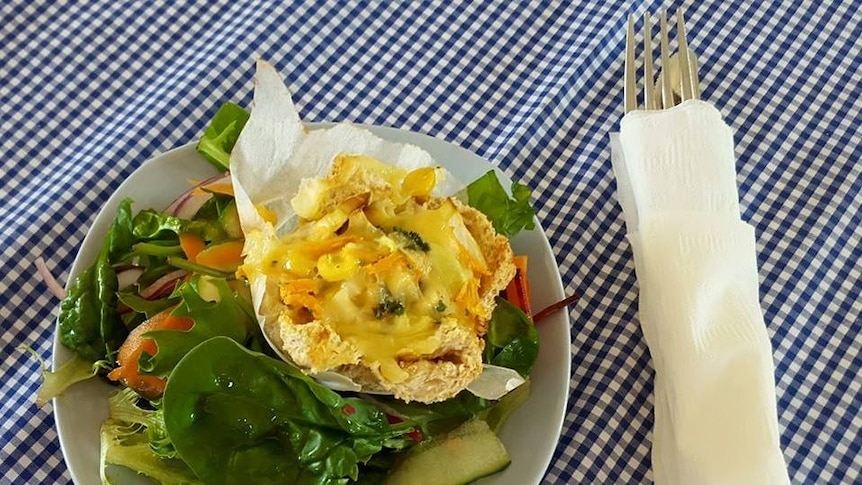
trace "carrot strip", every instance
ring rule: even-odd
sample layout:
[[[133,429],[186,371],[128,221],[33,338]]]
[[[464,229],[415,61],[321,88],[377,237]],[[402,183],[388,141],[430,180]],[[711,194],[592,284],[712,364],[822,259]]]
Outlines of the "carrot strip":
[[[216,269],[220,271],[229,272],[235,271],[242,262],[242,257],[243,241],[227,241],[225,242],[211,245],[199,253],[196,258],[196,263],[205,266]]]
[[[203,191],[213,193],[217,193],[230,196],[234,196],[233,187],[231,183],[211,183],[201,187]]]
[[[527,256],[518,255],[514,257],[513,261],[516,268],[515,275],[508,285],[505,291],[506,299],[513,304],[522,310],[528,317],[532,316],[530,301],[531,297],[529,283],[527,279]]]
[[[193,233],[182,233],[179,237],[180,245],[187,259],[192,262],[196,262],[197,255],[206,247],[205,241],[197,235]]]
[[[141,395],[149,399],[155,399],[163,395],[166,379],[154,375],[140,374],[139,359],[144,352],[153,356],[157,354],[158,348],[155,340],[142,336],[148,332],[156,330],[166,330],[187,331],[195,324],[190,318],[173,316],[170,309],[155,315],[131,331],[119,350],[117,358],[118,367],[107,374],[108,380],[121,381]]]

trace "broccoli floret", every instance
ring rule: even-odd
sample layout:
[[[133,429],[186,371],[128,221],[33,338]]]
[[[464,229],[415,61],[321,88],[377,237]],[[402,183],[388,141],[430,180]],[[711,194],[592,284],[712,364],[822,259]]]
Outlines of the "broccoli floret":
[[[375,308],[375,316],[377,319],[381,319],[388,315],[402,315],[405,311],[405,306],[401,301],[393,297],[389,292],[384,289],[379,303]]]

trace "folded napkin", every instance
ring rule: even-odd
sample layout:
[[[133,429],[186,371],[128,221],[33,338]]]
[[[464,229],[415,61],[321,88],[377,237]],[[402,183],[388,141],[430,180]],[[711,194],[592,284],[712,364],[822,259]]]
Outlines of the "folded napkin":
[[[655,482],[659,485],[784,484],[790,483],[779,442],[772,352],[760,307],[753,227],[740,221],[732,133],[715,107],[703,101],[688,101],[666,111],[633,111],[623,118],[619,135],[611,134],[612,160],[618,184],[618,193],[634,255],[639,288],[639,318],[655,367],[655,422],[652,455]]]

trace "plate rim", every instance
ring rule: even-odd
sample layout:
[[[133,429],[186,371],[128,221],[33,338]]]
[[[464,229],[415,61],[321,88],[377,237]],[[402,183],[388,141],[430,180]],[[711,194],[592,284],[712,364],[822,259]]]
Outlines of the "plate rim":
[[[156,154],[144,161],[121,182],[94,216],[78,249],[65,286],[67,290],[76,277],[83,271],[83,264],[91,264],[84,251],[92,245],[91,239],[96,238],[100,240],[105,234],[96,234],[104,224],[105,212],[128,188],[135,176],[149,166],[172,156],[186,156],[188,152],[207,163],[195,150],[197,139]],[[511,184],[511,179],[497,166],[475,153],[457,144],[426,134],[395,127],[353,123],[348,124],[368,130],[379,137],[392,142],[413,144],[431,153],[434,160],[446,167],[445,162],[433,156],[433,152],[450,150],[462,157],[473,159],[488,169],[493,169],[506,187]],[[552,317],[563,319],[555,325],[564,328],[567,335],[563,362],[555,364],[563,367],[561,375],[565,377],[565,387],[561,381],[555,384],[564,390],[560,399],[555,401],[551,428],[555,431],[553,440],[545,440],[543,444],[544,458],[537,465],[536,483],[540,482],[546,474],[556,448],[559,444],[571,390],[571,321],[569,311],[561,311]],[[81,465],[75,466],[70,462],[68,449],[75,444],[64,423],[74,416],[74,412],[68,410],[62,395],[52,400],[55,425],[64,462],[73,482],[77,484],[83,483],[77,471]],[[565,292],[555,253],[538,217],[534,217],[535,231],[541,244],[540,250],[553,262],[555,276],[550,283],[556,297],[561,300]],[[61,343],[59,337],[59,324],[55,319],[52,349],[52,370],[55,370],[72,356],[72,352]],[[341,123],[335,122],[303,123],[308,130],[324,129]],[[392,136],[409,140],[393,140]],[[507,434],[505,426],[500,436]],[[481,479],[478,483],[484,483],[486,479]],[[108,222],[113,221],[113,213]],[[542,354],[540,345],[540,359]]]

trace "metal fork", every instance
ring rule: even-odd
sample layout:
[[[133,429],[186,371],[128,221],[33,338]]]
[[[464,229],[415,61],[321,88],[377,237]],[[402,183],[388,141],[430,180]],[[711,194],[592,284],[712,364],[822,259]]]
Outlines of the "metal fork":
[[[661,72],[656,81],[653,74],[652,29],[649,12],[644,15],[643,49],[644,61],[644,107],[649,110],[670,108],[683,101],[690,99],[700,99],[700,90],[696,58],[688,47],[685,32],[683,13],[681,7],[677,12],[677,40],[679,52],[671,56],[669,47],[667,14],[665,9],[661,10],[660,18]],[[626,42],[624,101],[626,113],[638,109],[637,79],[637,68],[635,58],[636,44],[633,15],[629,15]],[[674,76],[674,68],[678,66],[678,76]]]

